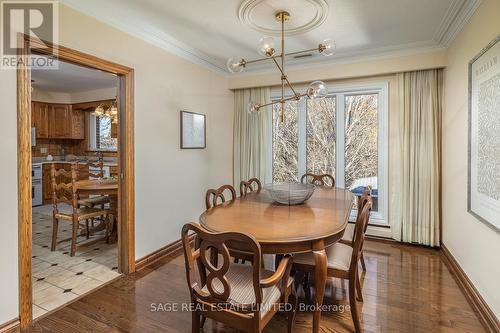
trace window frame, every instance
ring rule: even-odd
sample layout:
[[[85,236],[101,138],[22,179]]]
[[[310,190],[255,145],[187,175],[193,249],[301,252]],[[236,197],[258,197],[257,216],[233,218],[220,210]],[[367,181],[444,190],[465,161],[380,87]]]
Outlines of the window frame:
[[[389,199],[388,170],[389,166],[388,145],[388,97],[389,86],[388,82],[372,82],[374,83],[336,85],[332,85],[329,90],[327,97],[331,98],[335,98],[337,135],[336,144],[336,159],[335,172],[336,186],[340,188],[345,187],[345,96],[372,94],[377,94],[377,104],[378,108],[377,112],[378,122],[377,136],[378,144],[378,172],[379,208],[378,212],[372,212],[370,220],[370,226],[390,227],[389,222]],[[298,102],[297,106],[298,112],[298,155],[297,176],[299,177],[305,173],[307,169],[307,99],[304,98]],[[273,179],[273,156],[274,142],[271,143],[268,153],[267,179]],[[271,100],[276,100],[281,98],[280,91],[273,90],[271,93]],[[349,220],[354,221],[358,212],[354,209]],[[273,119],[272,112],[268,112],[268,120],[272,125]],[[269,126],[270,135],[271,141],[273,137],[273,126]]]

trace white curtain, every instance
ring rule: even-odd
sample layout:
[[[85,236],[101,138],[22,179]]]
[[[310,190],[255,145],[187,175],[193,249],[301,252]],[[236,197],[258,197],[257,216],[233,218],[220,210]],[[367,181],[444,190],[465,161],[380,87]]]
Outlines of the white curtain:
[[[254,177],[258,178],[264,184],[271,181],[266,176],[266,170],[269,163],[269,148],[271,144],[269,117],[270,107],[262,108],[258,114],[248,114],[248,107],[250,103],[267,104],[270,100],[270,88],[254,88],[252,89],[241,89],[234,92],[235,109],[234,120],[234,130],[233,134],[234,138],[234,161],[233,165],[234,171],[234,185],[238,188],[241,180],[247,180]]]
[[[421,244],[431,246],[439,246],[440,238],[440,176],[441,154],[440,142],[441,138],[442,90],[443,74],[441,69],[402,73],[398,74],[399,102],[399,134],[396,160],[398,161],[395,194],[393,198],[394,216],[391,221],[394,238],[404,242]]]

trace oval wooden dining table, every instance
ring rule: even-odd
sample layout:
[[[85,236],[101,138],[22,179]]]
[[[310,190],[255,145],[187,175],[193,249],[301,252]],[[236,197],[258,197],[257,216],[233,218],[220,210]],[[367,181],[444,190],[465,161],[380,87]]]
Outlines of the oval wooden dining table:
[[[292,254],[312,251],[315,259],[315,278],[316,288],[313,318],[313,332],[319,332],[320,317],[327,275],[327,259],[325,248],[340,240],[344,233],[353,204],[354,197],[350,191],[337,188],[317,187],[312,197],[303,204],[291,206],[275,203],[264,193],[251,193],[206,211],[200,217],[200,224],[207,229],[214,232],[238,232],[253,235],[259,243],[264,254]]]

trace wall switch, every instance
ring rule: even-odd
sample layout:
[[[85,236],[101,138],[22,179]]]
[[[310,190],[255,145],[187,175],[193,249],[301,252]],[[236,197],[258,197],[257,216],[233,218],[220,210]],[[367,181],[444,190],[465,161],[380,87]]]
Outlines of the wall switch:
[[[45,147],[41,147],[40,150],[41,155],[42,154],[46,154],[47,152],[47,148]]]

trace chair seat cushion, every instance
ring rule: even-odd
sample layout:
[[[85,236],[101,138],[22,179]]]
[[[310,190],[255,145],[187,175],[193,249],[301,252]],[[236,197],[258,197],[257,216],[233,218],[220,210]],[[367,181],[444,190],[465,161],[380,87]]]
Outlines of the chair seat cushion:
[[[78,221],[86,220],[89,219],[97,217],[104,216],[108,214],[108,210],[104,209],[92,208],[79,208],[77,211]],[[56,219],[68,220],[72,220],[72,214],[60,213],[54,215]]]
[[[350,265],[352,253],[353,248],[345,244],[340,243],[336,243],[326,249],[327,257],[327,264],[329,269],[335,269],[344,271],[348,271]],[[315,264],[314,257],[312,252],[298,254],[293,256],[294,263],[299,264],[314,266]]]
[[[97,197],[92,197],[78,200],[78,204],[90,207],[92,207],[96,205],[101,205],[106,204],[110,202],[110,200],[108,196],[95,196]]]
[[[343,241],[352,242],[352,241],[354,237],[354,232],[355,224],[349,223],[346,228],[344,234],[342,238]]]
[[[251,304],[255,303],[255,293],[253,285],[253,266],[244,264],[232,264],[225,276],[227,278],[230,289],[230,294],[227,302],[234,304]],[[281,297],[280,289],[276,286],[262,289],[262,299],[261,318],[271,309],[273,303],[278,303]],[[213,287],[215,291],[222,293],[224,289],[222,283],[217,279],[213,279]],[[271,276],[274,272],[266,270],[262,270],[261,273],[263,279]],[[293,278],[289,276],[288,285],[289,287],[293,282]],[[209,293],[207,286],[203,286],[202,291]]]

